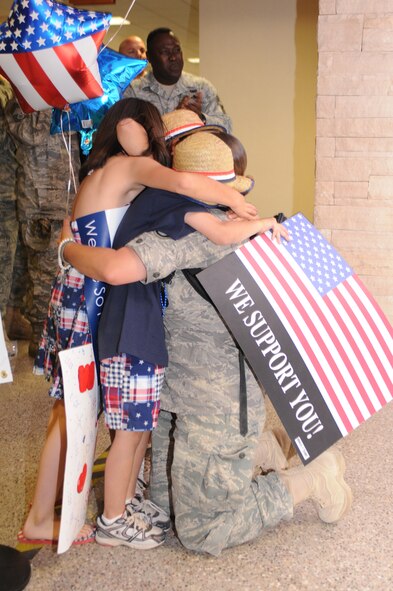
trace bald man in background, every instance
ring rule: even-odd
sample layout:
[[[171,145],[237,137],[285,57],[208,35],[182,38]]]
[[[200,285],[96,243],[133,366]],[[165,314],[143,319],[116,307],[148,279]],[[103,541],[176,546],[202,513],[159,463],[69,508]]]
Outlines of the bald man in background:
[[[123,40],[120,44],[119,49],[119,53],[137,59],[146,60],[146,49],[145,45],[143,41],[140,37],[135,35],[131,35]],[[145,68],[136,78],[140,78],[144,76],[146,72]]]

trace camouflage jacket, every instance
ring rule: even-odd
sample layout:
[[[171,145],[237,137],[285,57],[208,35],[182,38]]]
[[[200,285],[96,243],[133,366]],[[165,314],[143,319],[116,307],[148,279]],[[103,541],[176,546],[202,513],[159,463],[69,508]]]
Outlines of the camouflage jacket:
[[[194,414],[205,414],[216,413],[233,414],[239,412],[239,366],[238,351],[226,327],[212,305],[205,301],[190,284],[179,269],[200,267],[204,268],[231,252],[234,247],[217,246],[196,231],[178,242],[153,232],[144,234],[126,244],[135,250],[147,269],[147,282],[155,281],[168,275],[173,271],[178,269],[167,287],[169,304],[165,312],[164,320],[169,358],[161,400],[161,408],[172,412]],[[247,390],[249,407],[254,407],[261,400],[261,390],[247,366]]]
[[[10,85],[4,78],[0,76],[0,198],[2,202],[15,200],[15,183],[17,164],[15,154],[15,145],[7,129],[5,114],[5,107],[7,103],[12,97],[12,90]]]
[[[27,114],[22,111],[15,98],[7,104],[5,112],[8,129],[15,143],[18,168],[16,180],[16,192],[18,204],[18,214],[21,221],[44,218],[55,220],[61,220],[70,210],[72,201],[75,195],[69,162],[71,159],[74,175],[77,180],[80,164],[79,148],[77,134],[72,131],[71,138],[71,155],[70,159],[61,134],[50,135],[50,129],[52,109]],[[68,196],[68,188],[70,184],[70,192]]]
[[[134,81],[125,91],[123,95],[124,98],[135,97],[150,102],[155,105],[161,114],[175,110],[182,98],[196,92],[202,92],[202,111],[205,116],[207,124],[214,124],[223,126],[229,134],[231,131],[231,118],[226,114],[218,96],[215,87],[206,79],[189,73],[183,72],[179,80],[173,87],[169,96],[165,93],[162,85],[159,84],[150,70],[147,75]]]

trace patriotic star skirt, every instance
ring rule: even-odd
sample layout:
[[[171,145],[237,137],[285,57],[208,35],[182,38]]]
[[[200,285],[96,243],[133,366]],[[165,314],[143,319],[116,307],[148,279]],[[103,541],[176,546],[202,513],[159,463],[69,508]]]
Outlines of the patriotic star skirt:
[[[104,407],[106,425],[109,429],[132,431],[150,431],[156,427],[157,423],[160,405],[160,394],[164,377],[164,367],[148,363],[134,356],[123,353],[100,361],[100,376],[102,396]]]
[[[55,399],[64,399],[62,374],[58,353],[69,348],[91,343],[91,337],[84,294],[84,277],[74,267],[65,272],[59,272],[52,289],[47,317],[45,321],[33,370],[34,374],[44,375],[47,380],[53,379],[53,383],[48,394]]]

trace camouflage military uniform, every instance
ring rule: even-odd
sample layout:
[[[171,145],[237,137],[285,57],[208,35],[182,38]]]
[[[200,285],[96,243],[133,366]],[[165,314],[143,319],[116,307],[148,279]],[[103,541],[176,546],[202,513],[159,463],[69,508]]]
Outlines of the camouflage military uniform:
[[[7,131],[4,110],[5,105],[12,96],[12,92],[11,88],[4,78],[0,77],[0,225],[0,263],[2,278],[0,285],[0,307],[3,319],[4,318],[11,288],[12,273],[16,248],[18,231],[18,225],[16,212],[15,183],[15,178],[17,166],[15,155],[15,147],[13,142]]]
[[[16,191],[18,218],[21,224],[23,241],[27,247],[28,271],[32,284],[32,303],[29,316],[33,329],[33,342],[37,344],[42,328],[43,322],[46,316],[51,286],[57,270],[57,241],[64,216],[69,212],[75,192],[70,178],[69,159],[61,134],[50,135],[51,109],[28,114],[24,114],[14,98],[6,107],[7,124],[16,146],[16,156],[18,164]],[[71,159],[75,176],[78,176],[80,162],[77,135],[72,133]],[[69,197],[67,190],[69,182],[71,187]]]
[[[17,216],[16,203],[15,205],[15,218],[17,222],[17,226],[18,230],[17,235],[16,249],[12,271],[12,279],[10,292],[8,302],[8,306],[14,309],[24,310],[26,306],[30,307],[30,288],[32,287],[29,280],[27,258],[27,250],[22,238],[21,226],[17,220]]]
[[[198,92],[202,92],[202,112],[205,117],[207,124],[222,125],[230,134],[231,130],[231,119],[225,112],[217,94],[215,87],[206,79],[183,71],[182,75],[176,84],[169,87],[169,94],[165,90],[165,86],[158,83],[152,72],[141,78],[133,81],[131,85],[126,89],[123,95],[124,98],[132,97],[141,99],[149,102],[155,105],[161,114],[167,113],[176,109],[182,98]]]
[[[265,417],[263,395],[250,370],[246,368],[248,401],[248,434],[242,437],[239,431],[239,371],[238,352],[227,330],[212,306],[200,297],[190,285],[181,272],[177,271],[168,287],[169,304],[164,317],[169,359],[161,401],[161,412],[157,430],[153,435],[153,466],[151,486],[152,501],[168,509],[170,495],[176,520],[176,528],[179,538],[186,547],[193,550],[218,555],[224,548],[248,541],[279,522],[292,516],[293,504],[290,495],[278,475],[274,473],[252,479],[254,452]],[[140,236],[129,243],[136,251],[147,268],[147,282],[166,276],[175,269],[207,266],[228,253],[230,248],[216,246],[199,234],[194,233],[177,242],[153,233]],[[175,440],[170,484],[167,477],[167,466],[172,462],[171,437]]]

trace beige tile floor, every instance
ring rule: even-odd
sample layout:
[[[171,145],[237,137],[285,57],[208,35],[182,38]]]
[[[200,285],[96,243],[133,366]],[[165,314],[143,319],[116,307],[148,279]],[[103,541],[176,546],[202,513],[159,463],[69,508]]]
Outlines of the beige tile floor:
[[[351,512],[339,524],[327,525],[319,521],[314,506],[308,502],[296,509],[294,519],[252,542],[226,551],[218,558],[193,554],[185,550],[173,536],[160,549],[144,552],[124,548],[110,549],[93,544],[78,548],[74,547],[60,557],[48,546],[39,551],[31,561],[32,575],[27,591],[151,591],[155,590],[190,591],[387,591],[393,590],[393,525],[392,506],[393,484],[393,407],[391,403],[339,444],[347,460],[347,480],[354,492],[354,503]],[[0,385],[0,472],[1,476],[0,543],[13,546],[34,486],[36,468],[50,406],[45,380],[31,374],[32,361],[27,357],[27,343],[20,343],[14,384]],[[101,425],[97,454],[106,448],[109,440]],[[270,409],[270,422],[277,420]]]

